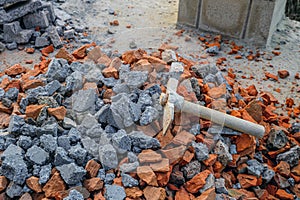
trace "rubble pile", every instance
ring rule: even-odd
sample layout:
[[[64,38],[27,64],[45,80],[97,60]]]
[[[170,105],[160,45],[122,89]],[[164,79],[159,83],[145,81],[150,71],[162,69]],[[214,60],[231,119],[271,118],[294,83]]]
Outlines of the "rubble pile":
[[[26,69],[20,63],[10,67],[0,74],[0,124],[1,128],[0,145],[1,154],[0,183],[0,199],[62,199],[66,200],[83,199],[108,199],[112,200],[135,199],[157,200],[166,199],[186,200],[191,199],[283,199],[290,200],[300,196],[300,136],[300,123],[290,124],[289,117],[277,115],[274,111],[278,102],[271,93],[257,91],[255,87],[242,88],[235,81],[234,72],[229,70],[228,76],[223,76],[215,65],[195,63],[177,55],[173,46],[164,45],[156,52],[149,54],[142,49],[128,51],[122,54],[105,51],[91,42],[70,53],[66,48],[61,48],[53,59],[46,57],[51,45],[42,49],[42,61],[31,69]],[[259,140],[245,133],[240,133],[184,113],[176,113],[174,122],[165,135],[162,134],[162,121],[163,109],[159,99],[161,93],[166,91],[165,85],[170,77],[178,78],[180,82],[177,92],[187,100],[266,126],[266,133],[263,139]],[[288,107],[294,116],[299,116],[300,107],[289,103]]]
[[[86,39],[86,35],[83,33],[86,31],[85,27],[78,25],[75,26],[71,19],[71,16],[64,11],[59,9],[58,4],[54,4],[51,2],[40,0],[4,0],[0,2],[0,52],[4,51],[5,47],[10,50],[17,49],[21,45],[25,45],[29,43],[31,48],[32,47],[39,49],[49,45],[49,44],[53,44],[55,48],[61,48],[63,44],[75,39]]]

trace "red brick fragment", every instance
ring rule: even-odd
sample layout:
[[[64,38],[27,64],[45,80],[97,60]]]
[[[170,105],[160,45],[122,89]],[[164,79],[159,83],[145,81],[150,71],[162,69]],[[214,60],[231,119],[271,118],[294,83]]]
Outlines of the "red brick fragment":
[[[198,174],[192,178],[192,179],[185,183],[185,187],[188,192],[193,193],[197,193],[199,190],[200,189],[205,185],[206,181],[206,179],[211,172],[208,170],[204,170],[206,171],[203,171]]]
[[[292,194],[287,193],[285,190],[281,189],[279,189],[278,191],[277,189],[276,195],[279,199],[280,197],[280,200],[293,200],[294,199],[294,195]]]
[[[43,56],[48,57],[50,53],[53,53],[54,52],[54,48],[52,44],[42,49],[41,52]]]
[[[42,192],[42,188],[40,184],[39,183],[39,178],[37,177],[31,176],[33,177],[28,178],[26,181],[26,185],[35,192],[38,193]]]
[[[10,67],[4,71],[5,73],[6,74],[10,76],[15,76],[20,74],[26,72],[26,69],[22,66],[20,64],[16,64]]]
[[[250,187],[257,186],[258,186],[259,181],[258,181],[257,177],[253,176],[254,175],[244,174],[238,174],[237,178],[239,182],[240,183],[242,188],[246,189]]]
[[[85,167],[85,171],[86,170],[88,175],[90,176],[88,177],[96,177],[100,168],[101,168],[101,165],[97,162],[94,160],[89,160],[86,165]]]
[[[25,114],[27,118],[31,118],[36,119],[38,116],[43,107],[45,107],[45,105],[30,105],[26,107]]]
[[[56,193],[59,192],[67,190],[64,182],[60,176],[59,172],[55,172],[50,179],[43,188],[42,190],[45,192],[45,196],[49,198],[54,197],[55,197]]]
[[[6,188],[8,184],[8,181],[6,177],[4,176],[0,176],[0,192],[4,191]]]
[[[56,118],[56,119],[60,121],[63,120],[67,112],[66,108],[64,106],[60,106],[60,107],[53,108],[49,108],[47,109],[48,113]]]
[[[74,61],[75,61],[75,59],[73,55],[71,54],[64,48],[64,47],[60,49],[55,56],[55,58],[61,58],[65,59],[70,63]]]
[[[279,70],[278,72],[278,76],[283,79],[289,76],[289,71],[285,70]]]
[[[149,185],[154,186],[158,186],[157,179],[157,178],[155,174],[152,169],[148,166],[139,166],[137,169],[137,174],[141,180],[142,180],[148,184]]]
[[[25,52],[29,54],[33,54],[35,51],[35,49],[33,48],[27,48],[26,47]]]
[[[95,178],[97,177],[89,179],[84,180],[84,187],[90,192],[96,191],[102,189],[104,184],[104,182],[99,178]]]
[[[45,83],[41,80],[37,79],[32,79],[34,80],[27,80],[22,83],[22,87],[23,91],[30,89],[35,88],[39,86],[43,86],[44,84]]]
[[[278,81],[278,76],[275,75],[271,73],[267,72],[265,72],[265,74],[266,78],[271,79]]]

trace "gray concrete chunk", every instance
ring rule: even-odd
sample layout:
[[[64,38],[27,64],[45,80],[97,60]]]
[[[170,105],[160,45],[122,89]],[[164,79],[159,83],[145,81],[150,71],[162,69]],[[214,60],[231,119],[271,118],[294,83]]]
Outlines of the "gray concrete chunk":
[[[86,173],[86,170],[82,167],[77,166],[75,163],[70,163],[72,164],[67,164],[60,166],[57,167],[57,170],[60,172],[61,176],[66,183],[70,185],[75,185],[81,182]]]
[[[60,48],[62,46],[62,42],[58,33],[55,27],[50,27],[46,29],[48,30],[47,31],[49,35],[51,41],[55,48]]]
[[[3,175],[14,182],[18,184],[23,184],[25,181],[28,175],[28,172],[27,167],[22,157],[23,156],[8,156],[2,163],[0,170],[2,174]]]
[[[35,41],[35,47],[39,48],[42,47],[48,46],[50,43],[46,37],[37,37]]]
[[[124,188],[120,186],[116,185],[105,185],[106,189],[105,195],[104,195],[107,200],[124,200],[126,196],[126,194]]]
[[[27,3],[22,5],[23,6],[18,6],[11,9],[7,12],[3,11],[0,11],[1,16],[4,16],[0,18],[0,24],[8,23],[13,21],[17,19],[35,11],[42,7],[42,2],[39,0],[29,0]]]
[[[110,108],[111,108],[113,119],[114,117],[114,120],[120,129],[132,126],[134,123],[131,117],[129,105],[130,100],[127,94],[123,93],[122,93],[113,97],[112,100],[113,101]]]
[[[105,144],[107,145],[100,146],[99,149],[99,154],[100,160],[102,165],[107,168],[112,169],[116,168],[118,165],[118,160],[117,153],[113,146],[110,144]]]
[[[49,153],[46,152],[46,151],[39,147],[35,145],[32,146],[32,147],[27,150],[26,157],[35,164],[42,165],[46,163],[46,162],[49,158]]]
[[[49,22],[47,16],[47,12],[43,11],[38,11],[40,12],[34,12],[36,13],[29,14],[23,17],[23,23],[26,29],[29,29],[38,27],[43,28],[47,28],[49,26]]]
[[[79,112],[84,112],[89,110],[91,111],[95,111],[95,103],[97,99],[97,96],[95,90],[91,89],[87,89],[89,90],[80,90],[76,96],[76,99],[74,96],[73,101],[73,107],[74,111]]]

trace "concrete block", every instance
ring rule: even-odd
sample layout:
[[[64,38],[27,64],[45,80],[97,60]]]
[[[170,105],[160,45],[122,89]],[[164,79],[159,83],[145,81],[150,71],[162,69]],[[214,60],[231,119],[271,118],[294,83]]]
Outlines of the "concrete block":
[[[58,33],[56,29],[57,28],[50,26],[52,27],[48,27],[47,30],[48,33],[51,41],[55,48],[60,48],[62,46],[62,42]]]
[[[42,9],[43,7],[43,11],[47,13],[47,15],[48,21],[54,23],[54,22],[56,18],[55,12],[53,6],[51,2],[43,2]]]
[[[199,28],[205,30],[216,32],[227,35],[237,38],[242,38],[244,26],[246,22],[247,14],[249,7],[249,0],[202,0],[200,15],[199,24]]]
[[[6,24],[4,24],[3,28],[4,36],[4,40],[6,43],[15,42],[19,44],[21,44],[28,43],[33,33],[33,30],[23,30],[21,27],[19,22],[17,21],[14,22]]]
[[[37,10],[41,8],[42,6],[42,2],[39,0],[31,0],[27,2],[24,2],[26,3],[20,5],[14,6],[6,11],[4,9],[0,10],[1,17],[0,20],[0,24],[8,23],[14,21],[19,18],[24,16]]]
[[[14,21],[16,22],[8,23],[3,25],[4,39],[5,42],[7,43],[14,42],[14,36],[18,34],[18,33],[23,30],[22,29],[19,22],[18,21]]]
[[[285,10],[286,0],[180,0],[179,5],[178,23],[195,27],[205,31],[209,31],[244,40],[246,42],[251,42],[253,45],[262,46],[268,45],[277,26],[284,16]]]
[[[0,6],[6,7],[16,3],[28,1],[30,0],[1,0],[0,2]]]
[[[188,25],[193,27],[197,27],[197,23],[199,12],[200,0],[180,0],[179,3],[178,19],[178,23],[181,24]]]
[[[246,39],[251,42],[260,45],[265,45],[270,43],[272,35],[276,29],[276,27],[281,20],[284,16],[285,10],[286,0],[253,0],[252,3],[249,15],[249,21],[247,25],[246,31],[245,38]]]
[[[29,14],[23,17],[23,23],[26,29],[29,29],[38,27],[43,28],[47,28],[49,26],[49,22],[47,16],[47,12],[49,11],[40,11],[35,13]]]

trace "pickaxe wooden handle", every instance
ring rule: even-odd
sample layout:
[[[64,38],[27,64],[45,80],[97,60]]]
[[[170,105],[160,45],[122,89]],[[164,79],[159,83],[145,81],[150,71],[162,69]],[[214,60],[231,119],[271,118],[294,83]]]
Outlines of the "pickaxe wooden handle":
[[[170,125],[174,118],[174,111],[180,112],[184,112],[192,114],[201,118],[209,120],[215,123],[238,131],[244,133],[252,135],[258,138],[262,138],[265,132],[265,128],[261,125],[250,122],[221,112],[184,100],[184,98],[176,93],[177,86],[179,81],[173,78],[170,78],[167,85],[167,94],[162,93],[160,99],[161,103],[164,107],[163,128],[163,134],[165,134]]]

